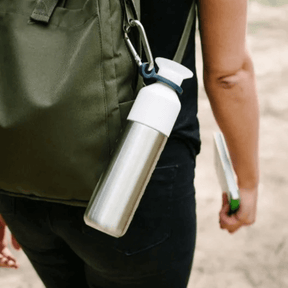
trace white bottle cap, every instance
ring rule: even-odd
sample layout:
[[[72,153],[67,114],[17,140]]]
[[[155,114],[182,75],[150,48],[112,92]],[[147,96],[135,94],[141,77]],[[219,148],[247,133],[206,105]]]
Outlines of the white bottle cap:
[[[172,88],[161,82],[158,82],[145,87],[140,90],[138,95],[127,118],[129,120],[137,122],[150,127],[169,137],[176,120],[180,111],[181,107],[180,101],[177,94]],[[177,85],[180,86],[185,78],[190,78],[194,75],[190,70],[178,63],[164,58],[156,58],[155,60],[159,68],[159,70],[157,74],[173,82]]]
[[[192,77],[193,75],[192,71],[189,70],[189,69],[182,65],[174,61],[167,59],[159,57],[154,60],[159,68],[158,75],[163,77],[175,83],[176,85],[181,86],[182,83],[184,79],[187,79]]]

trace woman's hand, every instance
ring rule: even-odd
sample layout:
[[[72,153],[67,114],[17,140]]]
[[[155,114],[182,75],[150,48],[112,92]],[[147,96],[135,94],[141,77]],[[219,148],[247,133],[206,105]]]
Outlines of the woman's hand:
[[[19,266],[16,260],[7,246],[6,235],[6,224],[4,220],[0,214],[0,267],[13,268],[17,269]],[[18,250],[21,248],[14,236],[11,233],[11,243],[14,248],[14,249]]]
[[[229,216],[228,214],[230,209],[227,194],[223,192],[222,204],[222,208],[219,214],[219,221],[221,229],[226,229],[229,233],[233,233],[243,226],[247,226],[251,225],[255,222],[256,218],[257,206],[257,196],[258,192],[256,187],[256,189],[240,189],[240,193],[241,201],[239,210],[236,213]]]

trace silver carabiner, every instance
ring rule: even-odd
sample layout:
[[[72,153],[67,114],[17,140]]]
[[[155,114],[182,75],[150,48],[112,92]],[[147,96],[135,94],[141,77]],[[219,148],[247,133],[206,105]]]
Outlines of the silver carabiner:
[[[139,67],[142,65],[142,61],[130,40],[128,33],[130,32],[130,28],[136,26],[139,32],[142,45],[143,45],[146,57],[148,61],[149,66],[148,67],[148,71],[151,71],[154,67],[154,62],[152,54],[147,37],[143,26],[140,21],[136,20],[131,20],[128,27],[126,27],[126,31],[124,33],[124,38],[136,62]]]

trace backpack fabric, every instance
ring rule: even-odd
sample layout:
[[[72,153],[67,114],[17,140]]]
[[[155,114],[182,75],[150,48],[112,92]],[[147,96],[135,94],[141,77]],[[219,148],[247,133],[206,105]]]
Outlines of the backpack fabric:
[[[139,9],[139,2],[115,0],[79,0],[80,8],[73,9],[64,7],[65,1],[49,0],[0,0],[0,33],[1,37],[0,50],[0,156],[2,164],[0,168],[0,189],[13,196],[20,196],[72,205],[86,206],[101,174],[109,160],[119,134],[124,127],[127,116],[140,87],[137,67],[123,38],[124,5],[130,5],[136,17],[135,7]]]

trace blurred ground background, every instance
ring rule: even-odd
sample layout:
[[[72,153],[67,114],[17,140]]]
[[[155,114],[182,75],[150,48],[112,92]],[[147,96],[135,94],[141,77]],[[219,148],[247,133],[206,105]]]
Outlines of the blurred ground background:
[[[221,204],[221,192],[217,181],[213,163],[213,150],[212,133],[218,129],[213,118],[208,100],[205,94],[201,77],[201,52],[198,38],[197,54],[199,85],[199,116],[201,127],[202,151],[197,160],[196,181],[198,221],[198,236],[194,262],[189,284],[189,288],[250,288],[254,287],[269,288],[288,288],[288,215],[287,211],[288,195],[288,178],[287,174],[288,166],[288,23],[288,0],[251,0],[249,4],[248,25],[248,43],[254,62],[257,79],[261,116],[260,147],[261,182],[259,192],[258,218],[253,226],[243,229],[233,236],[218,228],[218,215]],[[20,268],[16,270],[0,269],[0,288],[44,288],[23,252],[12,251],[20,262]]]

